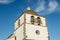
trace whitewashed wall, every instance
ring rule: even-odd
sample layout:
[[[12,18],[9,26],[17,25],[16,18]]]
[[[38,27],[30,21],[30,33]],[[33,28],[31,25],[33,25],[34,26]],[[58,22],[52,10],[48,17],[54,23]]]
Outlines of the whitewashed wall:
[[[26,24],[26,31],[27,39],[31,39],[38,40],[48,40],[48,28],[46,27],[39,26],[28,24]],[[36,34],[36,30],[39,30],[40,31],[40,35],[38,35]]]
[[[45,26],[46,26],[46,18],[42,17],[40,17],[42,22],[42,25]]]
[[[14,32],[15,37],[16,35],[16,40],[23,40],[23,26],[23,25],[19,27],[21,28],[19,28],[15,31]]]
[[[15,30],[18,26],[18,20],[16,20],[15,24],[15,28],[14,26]]]
[[[19,18],[20,20],[20,25],[24,23],[24,14]]]
[[[30,23],[31,18],[31,14],[26,14],[26,23]]]
[[[18,28],[18,21],[20,18],[20,26],[23,22],[24,24],[24,13],[21,17],[16,20],[15,25],[15,29]]]

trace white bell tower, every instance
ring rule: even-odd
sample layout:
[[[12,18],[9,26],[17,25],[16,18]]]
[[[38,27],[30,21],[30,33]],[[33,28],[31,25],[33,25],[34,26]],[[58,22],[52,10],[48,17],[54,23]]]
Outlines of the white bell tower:
[[[14,24],[15,24],[14,33],[13,34],[14,35],[13,38],[15,38],[15,39],[13,39],[13,40],[49,40],[48,28],[46,24],[46,17],[45,16],[40,16],[34,11],[30,9],[30,7],[28,7],[26,11],[23,12],[23,14],[20,16],[17,19]],[[9,38],[8,38],[9,39]],[[12,40],[12,39],[11,40]]]
[[[49,40],[48,28],[46,24],[46,17],[42,16],[39,16],[36,12],[32,10],[28,7],[28,10],[26,10],[30,12],[26,12],[25,17],[26,21],[25,19],[25,32],[26,40]]]

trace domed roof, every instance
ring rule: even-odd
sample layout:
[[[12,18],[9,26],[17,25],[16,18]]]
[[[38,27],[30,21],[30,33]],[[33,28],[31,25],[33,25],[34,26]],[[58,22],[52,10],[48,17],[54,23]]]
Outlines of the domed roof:
[[[26,13],[34,15],[38,15],[35,11],[31,10],[29,6],[26,11],[23,13]]]

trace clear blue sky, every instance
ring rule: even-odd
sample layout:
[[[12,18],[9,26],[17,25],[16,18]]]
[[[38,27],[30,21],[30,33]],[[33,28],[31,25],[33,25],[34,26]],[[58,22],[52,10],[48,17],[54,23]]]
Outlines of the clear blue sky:
[[[2,1],[0,2],[0,40],[5,40],[9,35],[12,34],[14,30],[14,22],[15,20],[18,16],[21,15],[22,12],[23,12],[24,10],[26,10],[27,7],[30,6],[31,8],[32,9],[38,12],[37,12],[39,15],[43,15],[46,16],[46,21],[47,21],[48,29],[49,29],[50,40],[60,40],[60,3],[59,4],[60,0],[46,0],[45,1],[43,0],[43,2],[42,3],[41,2],[39,2],[39,0],[15,0],[14,2],[10,2],[9,1],[5,3],[5,2]],[[44,5],[46,8],[44,9]],[[42,9],[40,10],[40,6]],[[48,8],[50,7],[51,9]],[[43,4],[41,5],[41,4]],[[50,3],[50,4],[49,4]],[[49,5],[50,5],[50,6]],[[49,6],[49,7],[48,7]]]

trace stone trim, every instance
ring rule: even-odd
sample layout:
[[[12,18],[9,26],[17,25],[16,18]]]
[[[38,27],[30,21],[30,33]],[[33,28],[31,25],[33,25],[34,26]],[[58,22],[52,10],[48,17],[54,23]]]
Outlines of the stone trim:
[[[24,12],[24,21],[23,32],[24,36],[23,40],[26,40],[26,27],[25,29],[26,23],[26,14]]]

